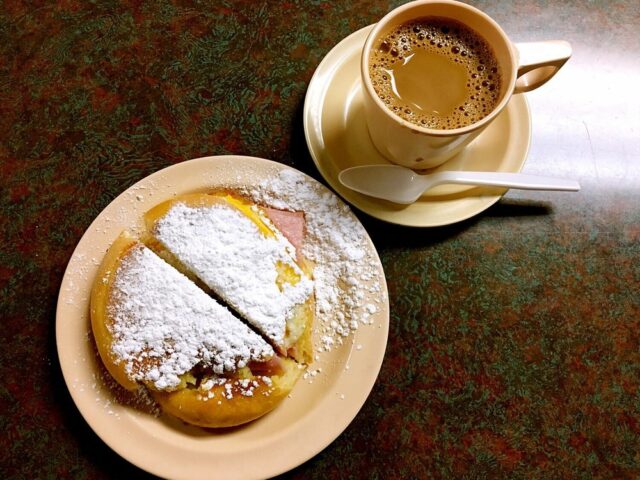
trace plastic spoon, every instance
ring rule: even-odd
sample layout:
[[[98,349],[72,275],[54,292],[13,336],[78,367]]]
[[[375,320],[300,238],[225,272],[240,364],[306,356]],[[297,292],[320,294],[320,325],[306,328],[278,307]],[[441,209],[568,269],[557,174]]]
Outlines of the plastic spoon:
[[[580,189],[579,183],[572,180],[516,173],[495,172],[447,171],[424,175],[419,174],[410,169],[395,165],[370,165],[349,168],[340,172],[339,179],[344,186],[361,193],[400,204],[412,204],[427,190],[441,184],[455,184],[492,186],[531,190],[576,191]]]

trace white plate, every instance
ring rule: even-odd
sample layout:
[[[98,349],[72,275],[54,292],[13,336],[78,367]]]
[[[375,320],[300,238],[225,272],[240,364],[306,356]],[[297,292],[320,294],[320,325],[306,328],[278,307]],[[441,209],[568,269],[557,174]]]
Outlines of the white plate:
[[[348,202],[369,215],[388,222],[407,226],[424,227],[438,226],[458,222],[478,214],[498,201],[507,190],[487,187],[442,186],[432,189],[417,202],[408,206],[400,206],[360,194],[342,186],[338,180],[338,173],[345,168],[361,165],[390,163],[374,148],[368,134],[362,98],[360,75],[360,61],[361,51],[368,33],[373,26],[368,26],[350,35],[333,48],[319,65],[308,87],[303,113],[306,141],[317,168],[328,183]],[[480,136],[462,152],[433,171],[464,170],[517,172],[522,169],[528,154],[531,132],[530,114],[525,96],[515,94],[505,109]]]
[[[376,264],[383,293],[374,298],[372,293],[367,300],[378,304],[380,309],[373,317],[374,324],[361,326],[350,341],[322,355],[310,368],[323,370],[317,377],[300,380],[289,397],[271,413],[244,426],[222,430],[209,430],[186,425],[175,419],[165,416],[156,417],[118,401],[113,391],[101,377],[102,367],[90,333],[89,303],[92,284],[103,255],[123,229],[135,230],[141,223],[142,214],[151,207],[176,195],[204,191],[223,186],[251,186],[290,167],[266,160],[239,156],[223,156],[202,158],[181,163],[156,172],[128,189],[103,210],[82,237],[67,267],[59,295],[56,320],[56,336],[59,358],[66,383],[79,410],[93,430],[114,450],[132,463],[159,476],[178,479],[209,478],[241,479],[270,477],[296,467],[322,450],[346,428],[363,405],[378,375],[387,342],[389,309],[383,270],[370,239],[366,239]],[[314,332],[314,344],[319,348],[318,332]],[[308,176],[308,181],[318,184]]]

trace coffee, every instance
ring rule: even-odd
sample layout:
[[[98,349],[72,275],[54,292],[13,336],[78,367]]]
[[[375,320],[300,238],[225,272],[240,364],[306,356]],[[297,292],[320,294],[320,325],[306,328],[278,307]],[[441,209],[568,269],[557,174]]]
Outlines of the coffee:
[[[371,51],[369,59],[369,73],[373,87],[378,96],[391,111],[409,122],[422,127],[445,130],[464,127],[479,121],[493,110],[501,96],[501,74],[495,55],[487,42],[472,29],[454,20],[437,17],[424,17],[400,25],[376,41]]]

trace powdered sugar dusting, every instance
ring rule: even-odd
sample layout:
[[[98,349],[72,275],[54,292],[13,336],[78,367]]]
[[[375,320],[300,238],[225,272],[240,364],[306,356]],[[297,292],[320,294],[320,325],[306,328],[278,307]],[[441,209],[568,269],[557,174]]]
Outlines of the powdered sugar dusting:
[[[146,247],[139,244],[130,250],[122,260],[116,273],[109,313],[114,320],[110,329],[114,338],[112,350],[116,356],[124,361],[127,372],[133,380],[151,383],[159,390],[172,390],[182,382],[179,376],[191,370],[200,361],[211,366],[216,373],[235,370],[251,361],[262,361],[274,355],[273,349],[265,341],[189,280]]]
[[[210,378],[203,380],[198,389],[197,399],[201,401],[207,401],[215,399],[219,405],[221,403],[212,388],[216,386],[222,386],[224,389],[219,396],[223,399],[231,401],[234,397],[234,393],[247,397],[252,397],[257,389],[262,383],[266,388],[261,395],[268,396],[274,391],[271,378],[266,377],[255,377],[255,379],[244,378],[240,379]]]
[[[386,294],[381,285],[378,262],[368,245],[366,231],[351,212],[337,197],[320,185],[307,179],[304,175],[294,170],[286,169],[252,187],[239,188],[243,193],[255,201],[278,209],[304,212],[307,231],[303,248],[304,256],[315,264],[313,273],[316,303],[316,324],[321,330],[321,349],[329,351],[337,344],[342,344],[345,338],[357,329],[359,323],[371,324],[370,316],[379,311],[379,306],[364,300],[371,296],[377,296],[377,302],[384,301]]]
[[[295,262],[295,249],[284,236],[266,237],[252,220],[235,208],[223,203],[205,207],[193,207],[177,202],[155,225],[154,234],[177,258],[187,266],[206,284],[277,345],[283,344],[287,319],[292,316],[294,307],[305,302],[313,290],[313,282],[306,276]],[[284,283],[281,291],[276,282],[278,275],[278,263],[285,264],[301,278],[296,284]]]

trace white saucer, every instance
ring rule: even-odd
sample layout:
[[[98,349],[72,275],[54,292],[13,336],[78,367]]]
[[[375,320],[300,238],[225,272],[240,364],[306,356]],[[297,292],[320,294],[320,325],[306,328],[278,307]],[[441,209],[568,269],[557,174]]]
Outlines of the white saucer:
[[[345,38],[330,51],[319,65],[311,81],[306,95],[303,115],[306,141],[317,168],[334,190],[348,202],[373,217],[395,224],[418,227],[441,226],[465,220],[485,210],[499,200],[507,189],[445,185],[432,189],[417,202],[408,206],[400,206],[357,193],[341,185],[338,180],[338,173],[345,168],[360,165],[389,163],[374,147],[368,134],[362,100],[360,76],[360,54],[372,24]],[[462,152],[433,171],[452,170],[464,170],[520,172],[526,160],[530,144],[531,122],[529,109],[525,96],[515,94],[505,109],[483,133]]]

